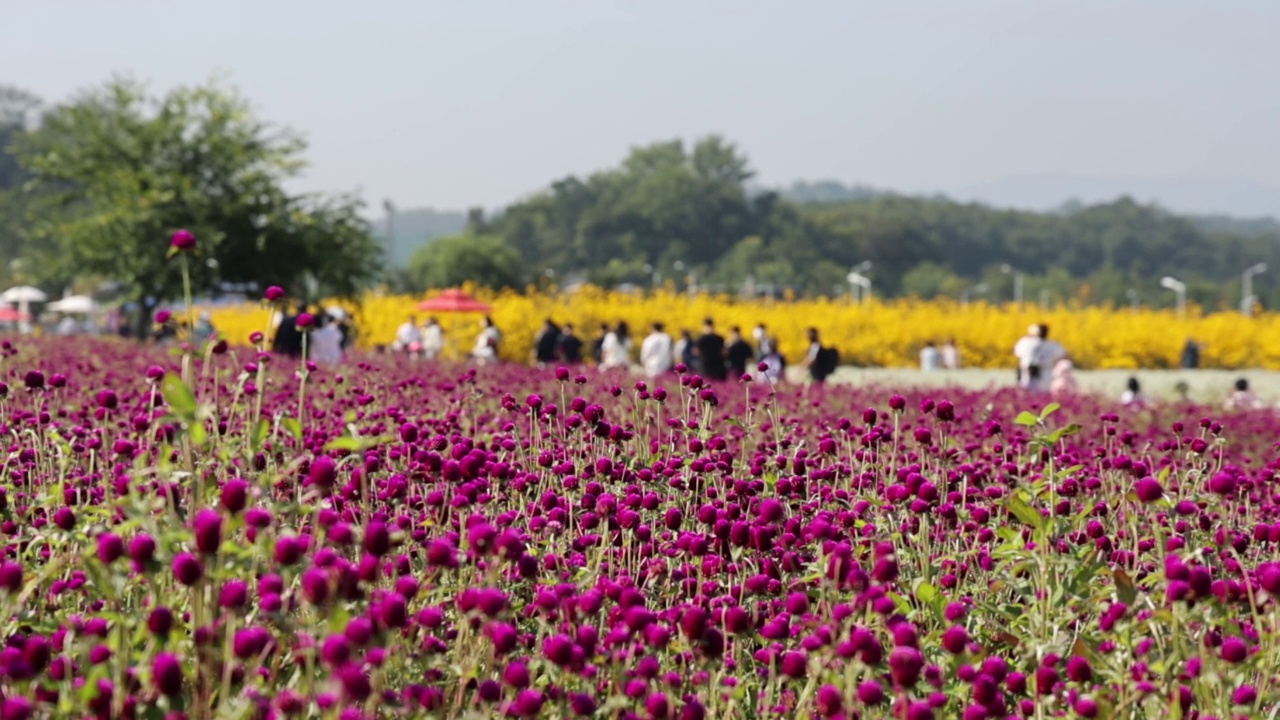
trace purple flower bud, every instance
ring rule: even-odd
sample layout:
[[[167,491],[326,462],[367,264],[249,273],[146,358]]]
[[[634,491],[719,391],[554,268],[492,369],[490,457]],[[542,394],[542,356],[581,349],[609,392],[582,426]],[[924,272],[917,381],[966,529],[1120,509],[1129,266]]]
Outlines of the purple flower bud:
[[[218,511],[210,509],[202,509],[197,512],[193,521],[193,526],[196,546],[200,553],[207,555],[217,554],[222,538],[222,517]]]
[[[152,666],[152,675],[155,688],[160,694],[170,697],[178,696],[181,691],[183,683],[183,673],[181,663],[177,657],[171,653],[161,652],[154,658]]]
[[[111,564],[125,554],[125,548],[123,540],[117,535],[113,533],[104,533],[98,537],[97,548],[97,555],[100,561],[105,564]]]
[[[195,585],[203,576],[204,570],[199,558],[189,553],[179,553],[172,562],[172,569],[175,579],[180,583],[187,586]]]
[[[195,249],[197,243],[195,235],[191,231],[184,229],[179,229],[172,234],[170,242],[170,246],[179,251],[189,251]]]

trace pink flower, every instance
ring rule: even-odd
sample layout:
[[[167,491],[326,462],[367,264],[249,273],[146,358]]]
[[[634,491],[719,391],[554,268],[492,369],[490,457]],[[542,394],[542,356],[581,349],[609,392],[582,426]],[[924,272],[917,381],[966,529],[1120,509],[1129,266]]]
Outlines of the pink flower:
[[[277,302],[281,300],[285,297],[285,293],[284,289],[278,286],[270,286],[265,291],[264,296],[267,301],[272,302]]]
[[[299,329],[306,329],[312,327],[316,321],[312,314],[303,312],[299,314],[296,320],[296,324]]]
[[[180,229],[173,233],[170,243],[171,247],[179,251],[187,251],[194,250],[196,246],[196,237],[191,231],[184,229]]]

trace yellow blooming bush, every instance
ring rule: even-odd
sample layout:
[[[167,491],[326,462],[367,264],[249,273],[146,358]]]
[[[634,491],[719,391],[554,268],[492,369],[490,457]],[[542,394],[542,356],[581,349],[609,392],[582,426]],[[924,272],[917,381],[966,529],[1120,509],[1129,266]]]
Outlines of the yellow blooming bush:
[[[704,318],[711,317],[723,334],[736,324],[747,334],[759,321],[765,324],[787,358],[797,362],[806,348],[805,329],[818,327],[825,344],[837,346],[843,363],[867,366],[906,367],[915,365],[923,343],[954,338],[965,366],[994,368],[1012,366],[1011,347],[1031,323],[1048,323],[1052,337],[1062,343],[1080,368],[1155,368],[1176,366],[1184,343],[1191,336],[1202,344],[1202,367],[1280,369],[1280,316],[1267,315],[1251,318],[1232,313],[1205,314],[1191,307],[1185,319],[1168,310],[1062,306],[1045,310],[1039,307],[906,299],[853,304],[843,299],[765,300],[706,295],[690,296],[668,290],[647,294],[618,292],[589,287],[570,293],[469,291],[493,305],[492,317],[503,334],[502,356],[510,361],[529,359],[534,337],[545,318],[572,323],[586,342],[596,335],[601,324],[626,320],[638,342],[654,321],[663,321],[674,336],[683,328],[697,333]],[[356,303],[341,304],[352,315],[360,347],[372,348],[392,342],[397,328],[412,314],[424,322],[426,315],[415,308],[425,298],[370,293]],[[249,305],[209,309],[215,326],[233,343],[246,343],[250,333],[266,329],[271,312],[263,306]],[[461,357],[470,350],[480,329],[480,315],[436,315],[445,330],[451,357]]]

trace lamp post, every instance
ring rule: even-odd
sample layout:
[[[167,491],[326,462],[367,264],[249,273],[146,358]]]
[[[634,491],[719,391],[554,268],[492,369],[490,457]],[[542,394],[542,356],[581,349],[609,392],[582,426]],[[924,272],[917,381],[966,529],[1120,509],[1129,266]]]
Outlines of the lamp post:
[[[1172,277],[1166,276],[1160,280],[1161,287],[1174,291],[1176,294],[1176,306],[1179,317],[1181,318],[1185,317],[1186,311],[1186,285]]]
[[[857,301],[864,302],[869,299],[871,292],[871,280],[863,274],[873,267],[872,261],[863,261],[851,269],[851,271],[847,276],[847,280],[849,284],[849,297],[851,302],[855,300],[855,291],[857,294]]]
[[[1013,273],[1014,287],[1014,301],[1020,308],[1023,304],[1024,284],[1024,275],[1020,272],[1014,271],[1011,265],[1006,263],[1001,266],[1001,272],[1005,274]]]
[[[1251,316],[1255,299],[1253,293],[1253,276],[1264,272],[1268,269],[1265,263],[1257,263],[1244,271],[1242,274],[1242,290],[1241,311],[1243,315],[1247,317]]]

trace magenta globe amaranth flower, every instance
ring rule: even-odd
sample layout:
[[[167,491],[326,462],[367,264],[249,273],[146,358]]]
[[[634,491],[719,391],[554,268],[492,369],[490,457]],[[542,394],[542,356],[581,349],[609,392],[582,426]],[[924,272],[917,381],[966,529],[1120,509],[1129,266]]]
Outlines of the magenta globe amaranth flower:
[[[10,593],[15,593],[21,590],[23,586],[23,568],[21,564],[13,561],[6,561],[0,564],[0,587]]]
[[[171,697],[177,696],[181,692],[183,683],[183,673],[181,663],[177,656],[163,651],[154,658],[152,666],[152,675],[154,684],[157,691],[164,696]]]
[[[299,329],[306,330],[312,328],[315,323],[315,316],[310,313],[302,312],[296,318],[296,325]]]
[[[265,300],[269,302],[277,302],[281,300],[285,297],[285,293],[284,289],[278,286],[270,286],[265,289],[264,296]]]
[[[170,247],[178,251],[190,251],[196,248],[197,242],[194,233],[186,229],[179,229],[172,234],[170,241]]]
[[[104,533],[98,537],[97,548],[97,555],[100,561],[105,564],[110,564],[114,562],[125,554],[125,546],[122,538],[113,533]]]
[[[216,510],[208,509],[202,509],[196,513],[193,523],[196,547],[203,555],[212,555],[218,552],[222,539],[222,517]]]
[[[1137,497],[1142,503],[1149,504],[1159,501],[1164,496],[1164,490],[1160,483],[1155,478],[1147,477],[1139,480],[1135,483],[1134,490]]]
[[[199,559],[191,553],[179,553],[172,562],[172,568],[175,579],[181,584],[188,586],[194,585],[200,581],[204,574],[204,569]]]

